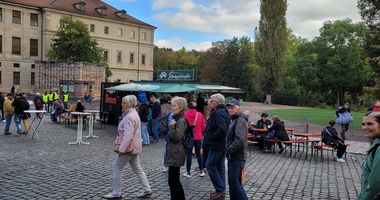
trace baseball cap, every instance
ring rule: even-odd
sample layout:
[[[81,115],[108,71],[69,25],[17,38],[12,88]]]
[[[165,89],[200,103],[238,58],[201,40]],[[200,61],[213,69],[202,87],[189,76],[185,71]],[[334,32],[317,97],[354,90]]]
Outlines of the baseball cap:
[[[239,100],[235,99],[231,99],[226,105],[227,106],[239,106],[240,104]]]

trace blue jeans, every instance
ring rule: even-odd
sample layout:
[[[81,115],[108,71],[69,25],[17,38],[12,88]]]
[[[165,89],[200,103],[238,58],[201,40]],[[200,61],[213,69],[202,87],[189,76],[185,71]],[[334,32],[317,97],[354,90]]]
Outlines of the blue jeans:
[[[195,151],[199,167],[200,170],[203,170],[203,161],[202,156],[200,152],[201,146],[201,142],[203,141],[195,141],[194,139],[194,143],[193,146],[195,147]],[[187,152],[186,158],[187,156],[186,164],[186,168],[188,173],[190,173],[192,161],[192,148],[190,149],[186,149],[186,154]]]
[[[143,144],[148,145],[146,144],[150,144],[150,140],[148,130],[148,122],[141,122],[141,135],[143,142]]]
[[[233,200],[248,200],[247,194],[246,193],[242,184],[242,170],[244,167],[245,161],[243,160],[228,160],[228,179],[229,189],[230,199]]]
[[[50,114],[51,120],[53,122],[57,122],[57,116],[56,112],[54,112]]]
[[[157,142],[159,138],[159,130],[160,124],[158,120],[159,119],[153,119],[152,122],[152,129],[154,138],[154,142]]]
[[[22,132],[21,123],[23,114],[15,114],[14,117],[15,124],[16,126],[17,134],[20,134],[21,136]]]
[[[9,130],[13,116],[13,114],[11,115],[5,115],[6,124],[5,127],[4,134],[9,134],[10,133]]]
[[[208,153],[208,159],[207,157],[206,167],[212,183],[217,193],[218,192],[225,192],[226,188],[225,171],[225,152],[212,150],[210,149]]]

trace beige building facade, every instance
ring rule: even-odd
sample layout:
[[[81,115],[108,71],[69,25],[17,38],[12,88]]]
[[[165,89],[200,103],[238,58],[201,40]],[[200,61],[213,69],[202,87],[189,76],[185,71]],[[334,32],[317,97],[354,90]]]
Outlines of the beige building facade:
[[[0,91],[5,92],[9,92],[13,84],[17,91],[30,93],[34,92],[36,79],[37,77],[35,67],[37,61],[48,61],[47,56],[53,38],[60,25],[60,21],[64,16],[68,16],[75,20],[79,20],[87,24],[91,35],[104,50],[104,55],[113,74],[113,75],[107,79],[111,82],[118,81],[124,82],[146,80],[153,80],[153,65],[154,33],[155,27],[134,18],[122,10],[118,10],[99,0],[0,0]]]

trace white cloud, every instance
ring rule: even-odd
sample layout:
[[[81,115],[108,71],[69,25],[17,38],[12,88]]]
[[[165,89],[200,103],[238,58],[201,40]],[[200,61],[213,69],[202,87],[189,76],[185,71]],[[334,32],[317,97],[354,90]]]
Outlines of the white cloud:
[[[210,41],[200,42],[193,42],[187,41],[183,38],[179,37],[173,37],[175,38],[171,38],[159,40],[155,41],[155,44],[159,47],[164,48],[162,47],[168,48],[172,48],[173,50],[177,50],[183,48],[181,47],[185,47],[187,50],[191,50],[193,49],[198,51],[205,50],[209,49],[211,47],[211,43]]]
[[[258,26],[258,22],[260,18],[260,0],[210,0],[206,1],[200,0],[155,0],[153,6],[155,13],[154,18],[160,21],[161,26],[168,28],[182,29],[210,33],[222,33],[227,37],[247,35],[253,31],[254,27]],[[350,18],[355,22],[360,21],[361,19],[356,6],[357,2],[352,0],[288,0],[287,21],[288,27],[292,28],[297,35],[311,39],[319,34],[319,30],[326,20],[332,20]]]

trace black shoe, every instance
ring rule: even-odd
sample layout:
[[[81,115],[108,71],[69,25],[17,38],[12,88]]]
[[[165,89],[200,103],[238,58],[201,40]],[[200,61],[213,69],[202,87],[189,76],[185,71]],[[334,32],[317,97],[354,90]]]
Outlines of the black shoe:
[[[280,155],[284,150],[284,148],[283,148],[279,151]]]

